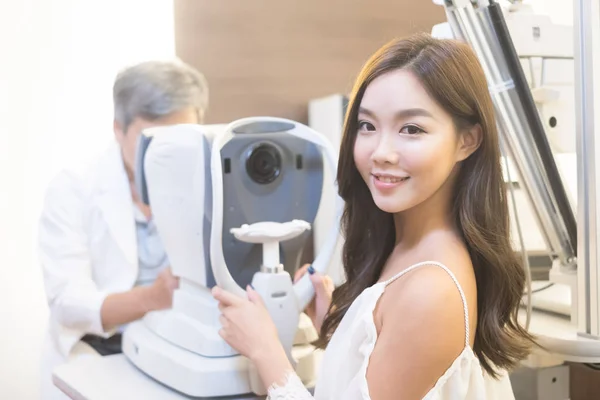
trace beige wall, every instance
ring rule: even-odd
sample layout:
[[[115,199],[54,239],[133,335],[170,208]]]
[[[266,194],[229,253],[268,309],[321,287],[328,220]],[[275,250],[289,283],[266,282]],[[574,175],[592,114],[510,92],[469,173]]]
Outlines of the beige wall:
[[[353,80],[370,54],[390,39],[417,31],[430,31],[433,24],[445,21],[443,7],[435,6],[431,0],[406,0],[402,1],[380,0],[305,0],[301,1],[233,0],[220,1],[210,0],[175,0],[175,17],[176,51],[178,56],[203,71],[211,86],[211,107],[208,114],[208,123],[220,123],[247,116],[267,115],[295,119],[302,122],[307,121],[307,101],[313,98],[350,90]]]

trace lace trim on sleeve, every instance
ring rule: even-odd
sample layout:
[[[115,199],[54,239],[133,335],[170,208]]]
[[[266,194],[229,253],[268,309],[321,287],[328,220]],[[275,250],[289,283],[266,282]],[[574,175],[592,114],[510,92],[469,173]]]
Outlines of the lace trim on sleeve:
[[[268,388],[268,400],[314,400],[314,398],[305,387],[296,373],[292,371],[288,371],[285,376],[285,381],[283,385],[279,385],[275,383]]]

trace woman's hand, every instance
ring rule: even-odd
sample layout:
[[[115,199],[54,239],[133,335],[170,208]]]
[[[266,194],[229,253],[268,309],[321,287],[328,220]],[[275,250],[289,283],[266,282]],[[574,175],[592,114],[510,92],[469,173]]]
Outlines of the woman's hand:
[[[215,286],[212,291],[213,296],[219,303],[218,307],[222,314],[220,318],[222,328],[219,332],[220,336],[232,347],[242,355],[248,357],[256,366],[263,382],[265,388],[269,388],[273,383],[283,384],[287,373],[293,369],[282,346],[275,326],[259,294],[252,287],[247,287],[247,300]]]
[[[334,289],[335,288],[332,280],[329,276],[318,273],[314,269],[310,264],[306,264],[295,272],[294,283],[304,276],[308,272],[315,291],[315,295],[312,300],[304,311],[312,321],[317,331],[320,332],[323,321],[329,309],[331,302]]]
[[[276,327],[273,322],[259,294],[249,286],[247,290],[248,299],[244,299],[215,286],[212,291],[213,296],[219,303],[219,309],[221,313],[220,320],[222,328],[219,332],[220,336],[232,347],[245,356],[254,361],[259,357],[271,353],[281,347]]]

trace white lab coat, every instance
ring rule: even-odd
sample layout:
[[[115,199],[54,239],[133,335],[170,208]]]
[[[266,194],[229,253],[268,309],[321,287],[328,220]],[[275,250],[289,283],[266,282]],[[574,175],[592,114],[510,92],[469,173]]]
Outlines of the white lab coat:
[[[42,385],[41,390],[43,399],[54,399],[65,398],[50,382],[53,368],[73,357],[74,346],[80,347],[80,339],[86,332],[108,337],[116,332],[104,331],[101,324],[100,307],[108,294],[130,290],[134,286],[138,272],[137,247],[131,190],[118,145],[116,141],[86,172],[80,173],[64,170],[50,183],[45,198],[39,225],[39,251],[50,315],[42,358],[41,373]]]

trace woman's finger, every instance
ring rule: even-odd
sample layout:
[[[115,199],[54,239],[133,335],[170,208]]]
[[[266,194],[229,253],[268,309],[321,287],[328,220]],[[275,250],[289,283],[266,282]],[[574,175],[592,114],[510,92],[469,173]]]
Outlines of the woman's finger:
[[[333,292],[333,291],[335,288],[333,281],[330,276],[326,275],[324,276],[323,277],[323,282],[325,287],[329,292]]]
[[[223,314],[224,314],[229,311],[226,311],[234,308],[234,306],[230,306],[226,305],[223,303],[219,302],[218,305],[218,310]]]
[[[249,300],[253,303],[256,304],[263,305],[264,307],[264,304],[261,297],[259,293],[254,290],[250,284],[247,288],[247,292]]]
[[[234,294],[227,291],[215,285],[212,290],[212,294],[215,299],[226,306],[233,306],[238,305],[244,300]]]
[[[294,283],[295,283],[306,274],[307,271],[311,264],[305,264],[295,272],[294,277]]]
[[[318,273],[314,273],[309,277],[313,285],[316,295],[320,296],[331,293],[335,287],[331,278],[327,275],[323,275]]]
[[[233,307],[226,307],[221,311],[221,315],[227,319],[230,324],[232,323],[236,324],[235,323],[238,319],[239,313],[235,312],[240,309],[238,309]]]
[[[228,329],[230,325],[230,321],[228,319],[225,315],[221,314],[219,317],[219,320],[221,325],[224,330],[226,330]]]

